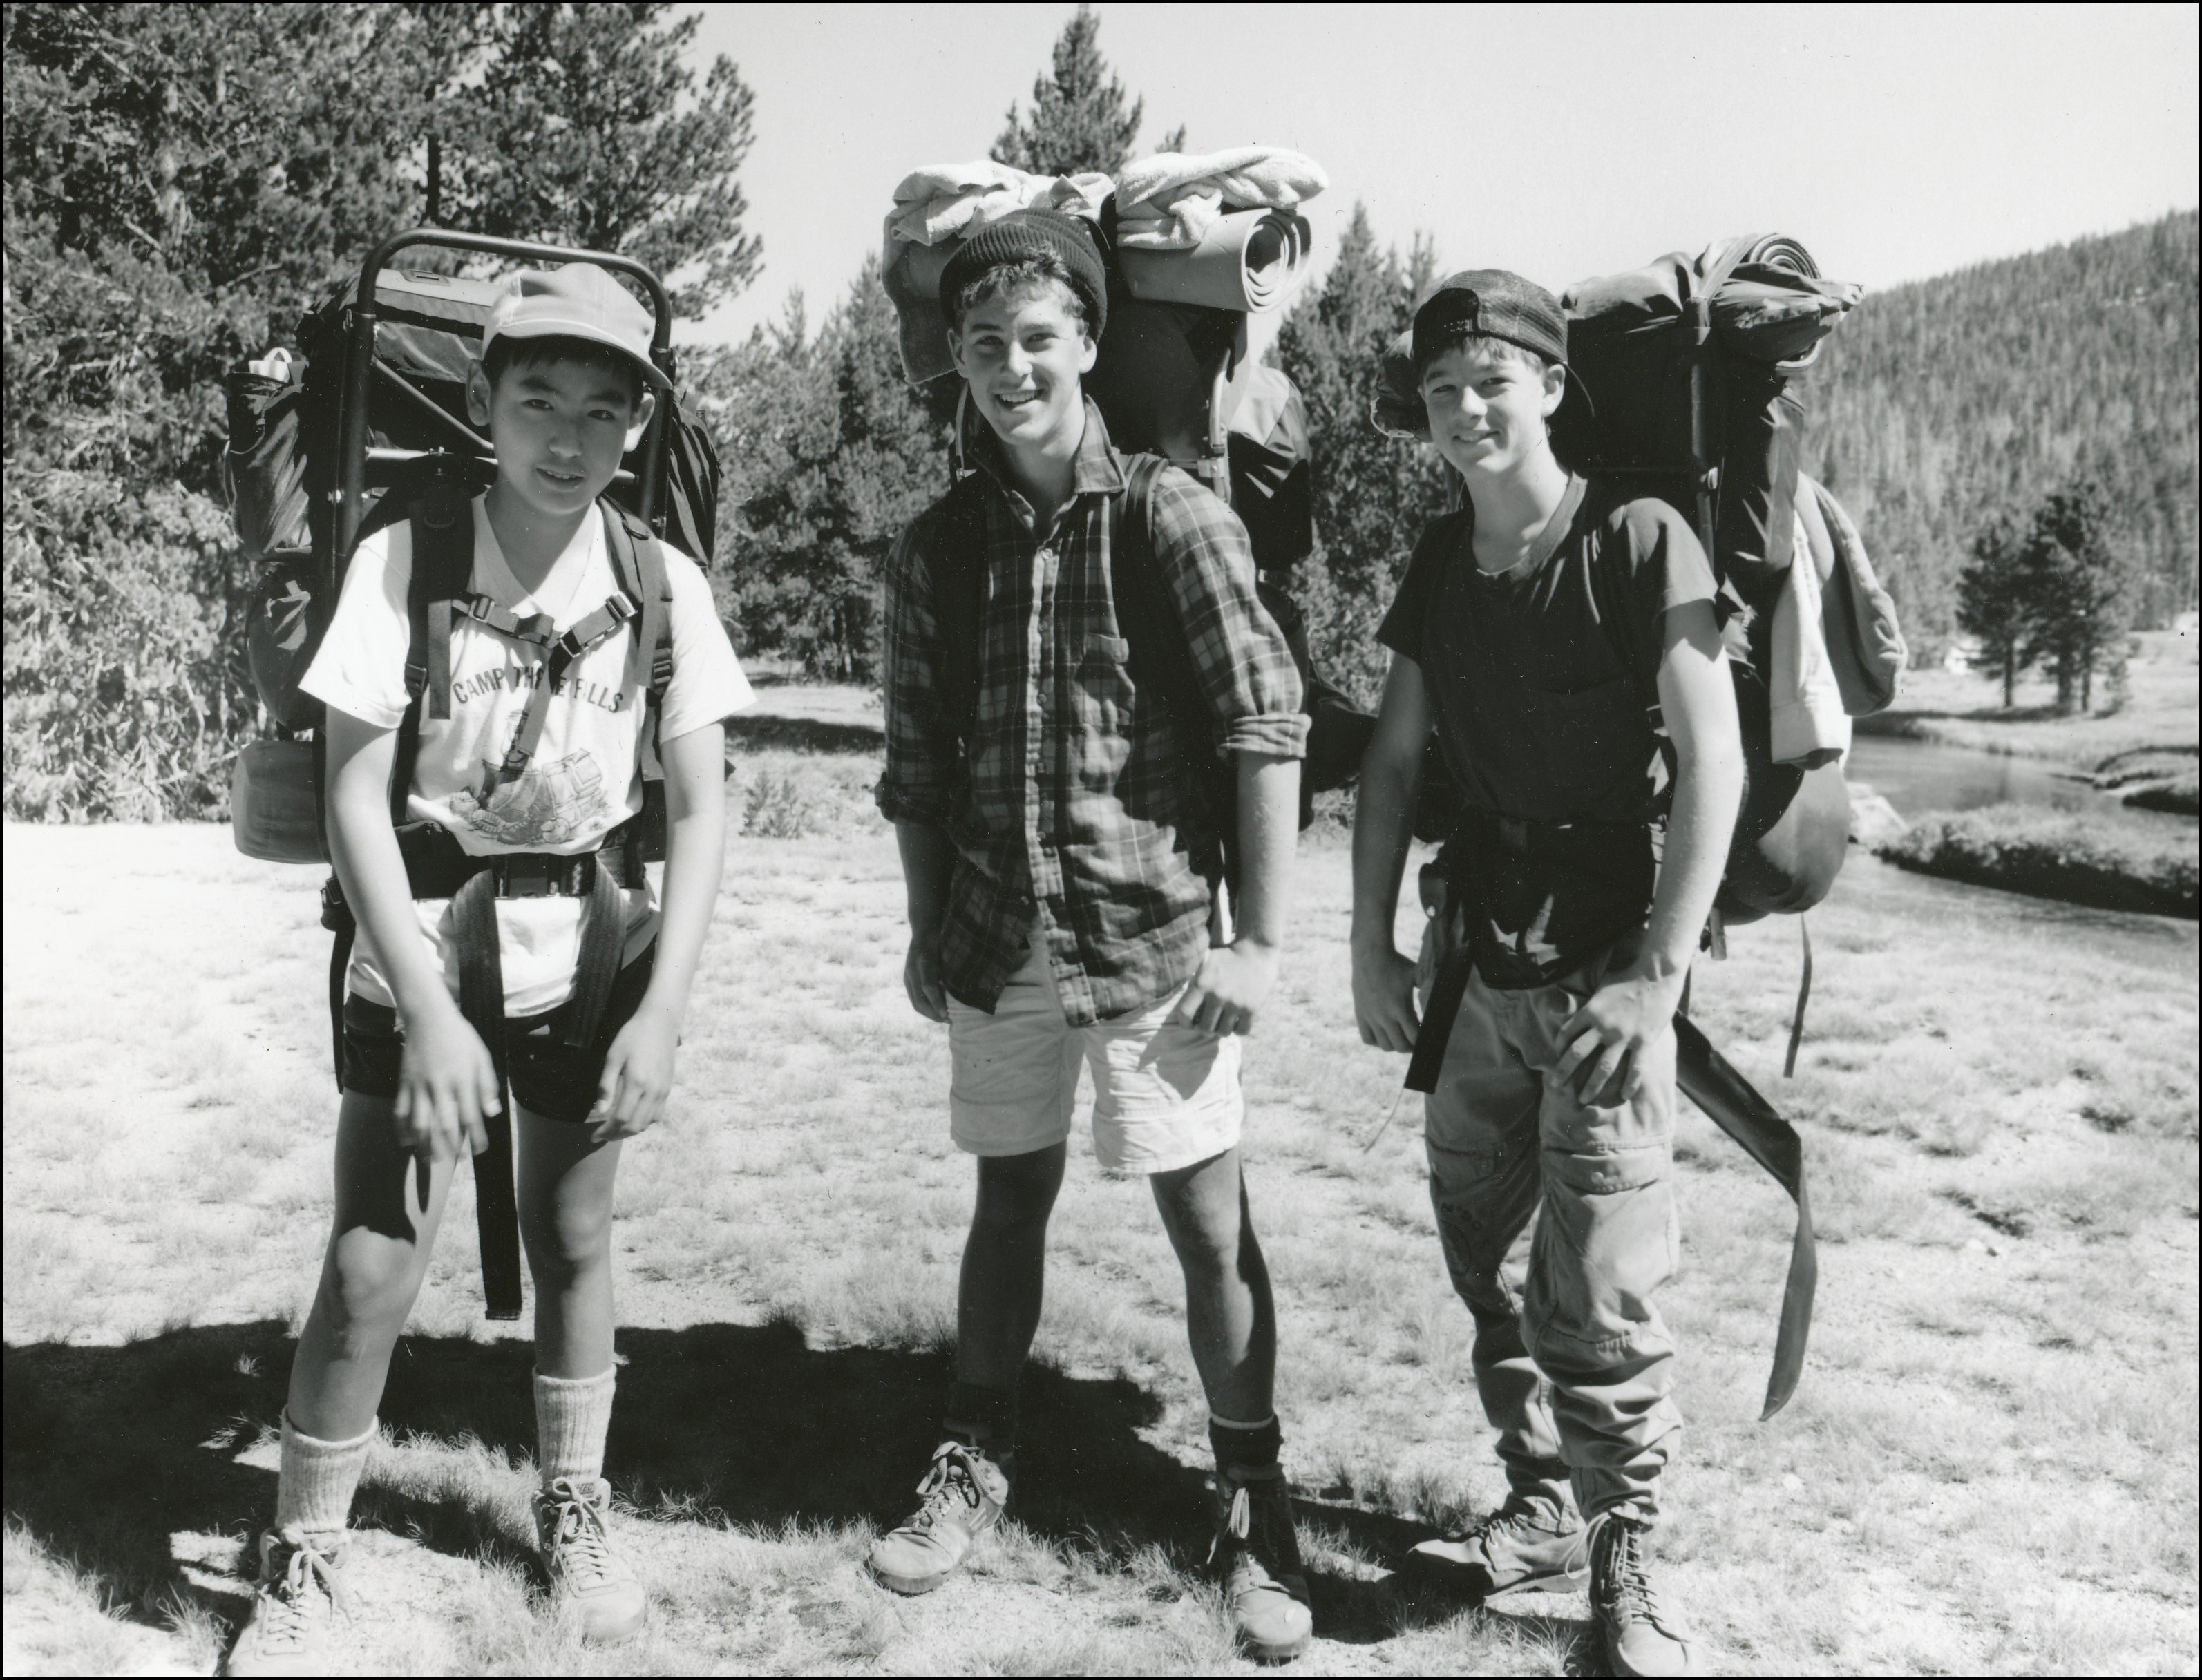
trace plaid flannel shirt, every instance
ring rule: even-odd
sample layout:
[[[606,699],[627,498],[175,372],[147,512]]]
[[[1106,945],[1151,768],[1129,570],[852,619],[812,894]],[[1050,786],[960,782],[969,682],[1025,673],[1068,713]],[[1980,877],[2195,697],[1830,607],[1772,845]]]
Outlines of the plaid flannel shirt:
[[[1179,719],[1153,684],[1134,684],[1111,587],[1127,477],[1090,399],[1069,502],[1046,532],[1011,484],[991,433],[974,453],[986,479],[975,716],[951,717],[940,614],[963,608],[937,598],[934,555],[949,532],[945,497],[913,523],[891,551],[884,579],[886,767],[876,795],[886,818],[943,828],[958,848],[939,950],[945,984],[963,1002],[991,1012],[1027,952],[1034,916],[1045,922],[1057,991],[1069,1021],[1081,1025],[1157,1002],[1192,977],[1208,945],[1211,889],[1192,861],[1216,837],[1185,754],[1304,755],[1308,727],[1297,668],[1283,636],[1256,596],[1256,576],[1245,529],[1224,502],[1175,467],[1157,474],[1151,502],[1152,549],[1187,637],[1209,715]]]

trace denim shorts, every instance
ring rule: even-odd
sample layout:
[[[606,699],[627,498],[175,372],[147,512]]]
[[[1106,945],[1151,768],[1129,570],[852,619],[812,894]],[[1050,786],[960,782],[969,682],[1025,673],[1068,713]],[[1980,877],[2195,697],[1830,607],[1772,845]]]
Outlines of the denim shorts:
[[[508,1019],[505,1030],[508,1071],[513,1101],[548,1119],[572,1123],[585,1122],[595,1104],[607,1053],[618,1031],[634,1014],[647,989],[654,964],[655,942],[616,976],[600,1028],[591,1044],[570,1047],[563,1038],[574,1006],[570,1001],[541,1014]],[[394,1098],[398,1090],[403,1039],[393,1008],[352,996],[344,1004],[344,1090],[378,1098]]]

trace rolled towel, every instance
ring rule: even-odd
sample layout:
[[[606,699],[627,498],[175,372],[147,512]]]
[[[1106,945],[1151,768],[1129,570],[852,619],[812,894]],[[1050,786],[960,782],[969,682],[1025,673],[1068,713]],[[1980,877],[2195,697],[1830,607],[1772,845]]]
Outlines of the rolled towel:
[[[1312,230],[1305,218],[1280,209],[1227,212],[1214,219],[1196,248],[1160,250],[1128,244],[1119,236],[1117,263],[1132,297],[1147,301],[1192,304],[1249,314],[1266,314],[1284,308],[1307,273]]]
[[[1233,210],[1256,209],[1291,209],[1324,191],[1328,182],[1320,166],[1297,151],[1275,146],[1249,146],[1203,155],[1162,154],[1133,162],[1121,170],[1116,184],[1118,248],[1188,251],[1197,248],[1219,217]]]
[[[1113,183],[1105,173],[1090,173],[1065,177],[1033,175],[986,159],[968,164],[931,166],[910,173],[895,189],[892,209],[886,217],[885,243],[890,253],[898,242],[931,246],[955,238],[1015,210],[1032,207],[1051,208],[1098,220],[1102,205],[1113,191]]]

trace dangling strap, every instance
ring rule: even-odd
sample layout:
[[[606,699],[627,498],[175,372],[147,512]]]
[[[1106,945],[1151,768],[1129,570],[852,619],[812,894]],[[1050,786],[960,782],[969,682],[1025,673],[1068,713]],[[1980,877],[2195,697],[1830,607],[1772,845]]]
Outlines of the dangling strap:
[[[1802,964],[1799,986],[1784,1066],[1784,1078],[1793,1078],[1800,1045],[1812,980],[1813,963],[1811,947],[1805,915],[1800,912],[1797,917],[1802,946]]]
[[[1681,1090],[1747,1152],[1792,1195],[1797,1207],[1797,1219],[1762,1422],[1780,1409],[1793,1395],[1801,1374],[1816,1284],[1816,1243],[1805,1177],[1801,1139],[1778,1112],[1721,1055],[1693,1023],[1679,1016],[1674,1024],[1677,1040],[1676,1083]]]
[[[459,1008],[492,1054],[498,1091],[498,1112],[485,1118],[488,1144],[474,1159],[477,1225],[487,1318],[503,1321],[518,1318],[521,1303],[520,1261],[504,1018],[504,1002],[494,873],[486,869],[473,875],[450,900],[450,927],[459,971]]]

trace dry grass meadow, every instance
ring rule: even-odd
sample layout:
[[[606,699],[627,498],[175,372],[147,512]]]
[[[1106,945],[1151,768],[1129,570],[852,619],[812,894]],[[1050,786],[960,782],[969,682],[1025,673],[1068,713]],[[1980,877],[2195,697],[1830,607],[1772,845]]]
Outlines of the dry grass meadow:
[[[1202,1672],[1237,1666],[1203,1581],[1203,1412],[1180,1331],[1179,1279],[1143,1184],[1107,1178],[1075,1141],[1027,1410],[1022,1518],[963,1581],[922,1601],[893,1600],[858,1571],[867,1538],[904,1510],[939,1414],[970,1167],[945,1140],[945,1043],[902,999],[900,888],[891,837],[868,813],[864,721],[827,696],[745,731],[728,872],[669,1119],[628,1153],[618,1227],[623,1378],[609,1455],[621,1533],[656,1598],[643,1643],[589,1652],[545,1605],[525,1549],[532,1429],[526,1341],[481,1321],[462,1204],[397,1359],[359,1513],[358,1591],[374,1615],[361,1672]],[[1778,1077],[1798,948],[1787,924],[1743,929],[1696,985],[1696,1014],[1805,1131],[1822,1240],[1819,1319],[1799,1396],[1771,1424],[1757,1423],[1790,1225],[1781,1193],[1694,1113],[1680,1132],[1686,1270],[1670,1293],[1688,1431],[1661,1548],[1717,1672],[2194,1673],[2197,1643],[2197,940],[2194,925],[2085,912],[1908,877],[1860,856],[1813,922],[1819,968],[1807,1048],[1793,1082]],[[242,861],[221,828],[14,829],[5,831],[5,1669],[11,1673],[211,1673],[244,1601],[239,1548],[274,1499],[272,1430],[322,1237],[333,1119],[314,873]],[[1581,1673],[1597,1660],[1580,1596],[1461,1607],[1402,1590],[1387,1569],[1398,1548],[1501,1492],[1469,1376],[1469,1319],[1444,1281],[1410,1107],[1368,1149],[1402,1068],[1357,1043],[1346,1002],[1346,854],[1334,828],[1304,843],[1297,937],[1281,1000],[1251,1049],[1250,1181],[1282,1313],[1281,1407],[1313,1557],[1319,1641],[1298,1672]]]

